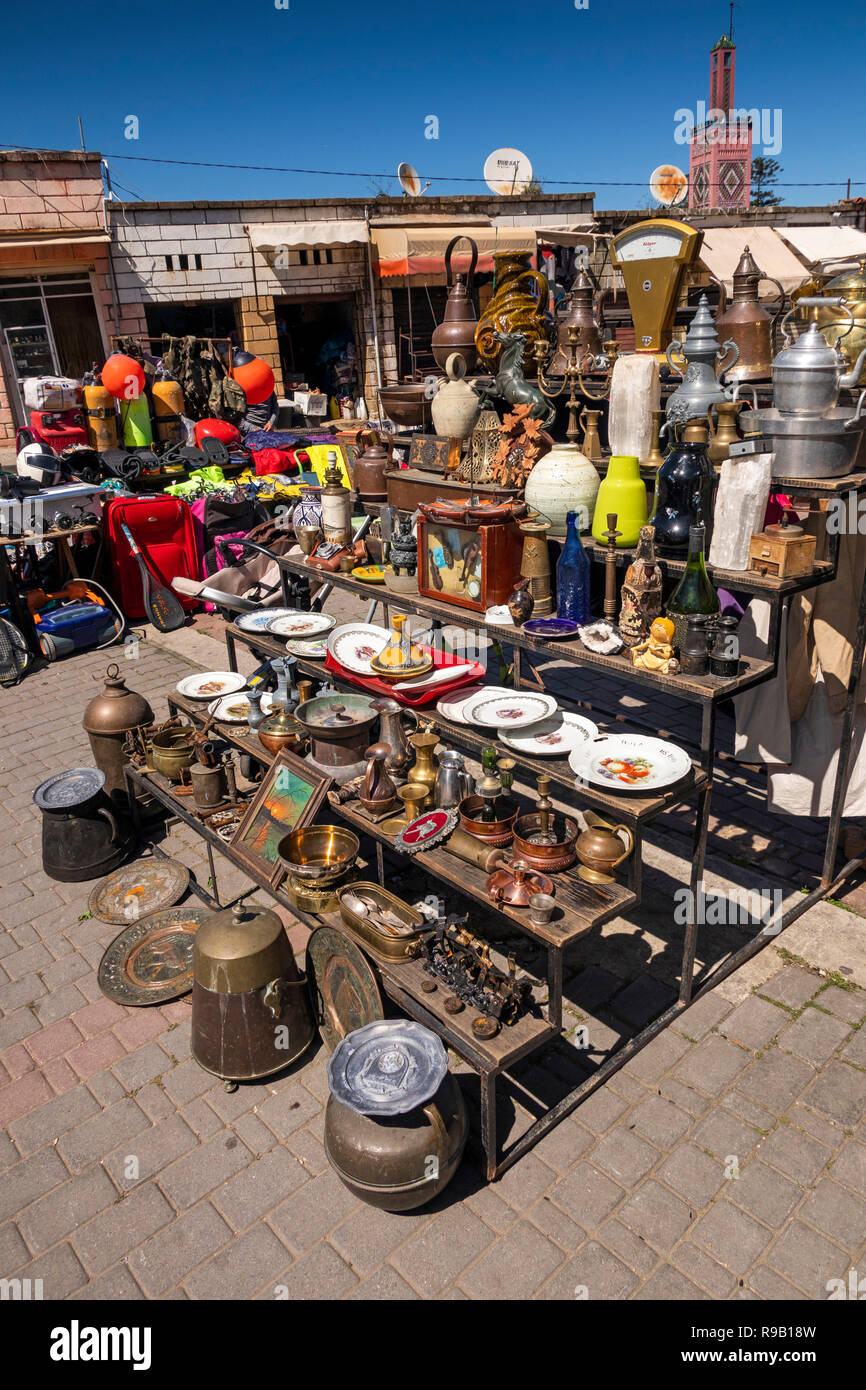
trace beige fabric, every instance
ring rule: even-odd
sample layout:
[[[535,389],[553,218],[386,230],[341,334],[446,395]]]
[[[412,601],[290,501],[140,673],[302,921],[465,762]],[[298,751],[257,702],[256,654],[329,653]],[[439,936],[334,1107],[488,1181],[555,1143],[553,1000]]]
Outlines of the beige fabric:
[[[806,266],[782,240],[772,227],[738,226],[705,229],[699,259],[716,279],[723,281],[728,292],[732,291],[733,272],[747,244],[756,264],[763,273],[776,278],[787,292],[803,283],[807,276]],[[762,279],[759,288],[759,297],[778,301],[778,291],[772,283]]]
[[[451,224],[445,225],[394,227],[371,227],[371,238],[377,252],[380,276],[429,273],[443,268],[445,251],[450,241],[458,235],[470,236],[478,248],[480,269],[481,259],[505,252],[534,253],[536,249],[535,230],[503,227]],[[468,256],[470,249],[465,241],[455,247],[454,263]]]
[[[816,226],[778,227],[778,233],[809,265],[848,259],[851,265],[856,265],[858,258],[866,255],[866,233],[854,227],[824,224]],[[834,268],[834,274],[842,270],[841,265]]]
[[[357,244],[366,244],[369,240],[367,226],[363,220],[336,219],[325,221],[276,222],[249,226],[248,231],[254,248],[263,251],[274,251],[281,247],[322,247]]]

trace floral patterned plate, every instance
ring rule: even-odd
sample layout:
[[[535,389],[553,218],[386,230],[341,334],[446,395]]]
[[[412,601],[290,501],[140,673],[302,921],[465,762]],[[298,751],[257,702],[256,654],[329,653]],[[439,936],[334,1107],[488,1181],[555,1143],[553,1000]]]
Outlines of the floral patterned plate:
[[[573,750],[569,756],[569,765],[580,779],[613,793],[634,792],[646,795],[677,783],[692,772],[692,762],[686,750],[668,741],[640,735],[612,735],[601,737]]]
[[[227,671],[210,671],[187,677],[178,682],[176,689],[179,694],[191,699],[208,699],[212,701],[217,697],[236,693],[247,685],[247,678],[240,673]]]
[[[289,653],[294,656],[314,660],[325,660],[328,649],[327,639],[312,639],[308,641],[298,640],[289,640],[286,645]]]
[[[554,716],[518,730],[500,728],[496,734],[510,749],[526,756],[545,756],[566,758],[573,749],[580,748],[598,736],[598,727],[590,720],[582,716],[558,710]]]
[[[224,696],[208,704],[208,714],[214,714],[217,720],[230,723],[247,724],[250,706],[245,692],[233,695]],[[273,709],[273,695],[267,691],[262,697],[260,707],[264,714],[270,714]]]
[[[266,608],[240,615],[234,620],[236,626],[243,631],[254,632],[261,632],[266,631],[271,620],[278,617],[287,615],[297,611],[291,608],[279,607]]]
[[[266,630],[272,635],[289,638],[310,638],[331,631],[336,623],[335,617],[317,612],[307,612],[296,610],[291,610],[271,619]]]
[[[498,729],[506,728],[510,729],[521,728],[549,718],[558,708],[556,699],[549,695],[511,691],[504,695],[498,692],[491,693],[487,691],[482,695],[466,702],[462,711],[466,722]]]
[[[388,629],[371,624],[347,623],[333,629],[328,639],[328,650],[336,661],[347,670],[360,675],[373,676],[370,664],[372,658],[382,651],[388,642],[390,634]]]
[[[450,695],[444,697],[437,702],[436,710],[442,717],[455,723],[464,724],[468,722],[464,716],[463,711],[466,705],[480,695],[493,695],[499,693],[510,696],[513,692],[510,688],[477,684],[457,690]]]

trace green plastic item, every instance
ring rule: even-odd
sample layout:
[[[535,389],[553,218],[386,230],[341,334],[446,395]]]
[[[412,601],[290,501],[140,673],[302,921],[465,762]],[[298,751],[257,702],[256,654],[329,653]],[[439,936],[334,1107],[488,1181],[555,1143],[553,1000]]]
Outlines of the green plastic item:
[[[593,538],[602,545],[607,545],[605,534],[608,526],[607,518],[609,514],[617,514],[616,528],[622,533],[616,541],[617,549],[637,545],[641,526],[646,525],[648,517],[647,494],[646,487],[639,474],[639,459],[635,456],[615,455],[610,458],[607,473],[600,485],[596,500],[592,528]]]
[[[153,437],[148,398],[144,392],[134,400],[121,400],[120,409],[123,445],[128,448],[137,447],[150,447],[153,442]]]

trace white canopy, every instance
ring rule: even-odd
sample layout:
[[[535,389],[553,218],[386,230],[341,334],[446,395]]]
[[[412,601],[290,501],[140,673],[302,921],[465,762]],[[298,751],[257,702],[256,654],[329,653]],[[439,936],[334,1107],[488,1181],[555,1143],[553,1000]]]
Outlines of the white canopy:
[[[706,228],[699,258],[706,268],[731,291],[733,272],[747,245],[758,268],[766,275],[778,280],[787,293],[802,284],[807,277],[807,270],[802,262],[782,240],[774,228],[753,226]],[[778,292],[768,280],[762,280],[759,289],[760,298],[778,299]]]
[[[778,227],[779,235],[796,250],[810,266],[832,262],[841,262],[834,267],[835,271],[841,271],[843,261],[847,261],[853,266],[860,257],[866,256],[866,233],[853,227],[831,224],[823,224],[814,226]]]
[[[282,247],[322,247],[357,244],[366,244],[369,239],[366,223],[362,220],[336,219],[323,221],[276,222],[249,226],[248,231],[254,248],[263,251],[272,251]]]

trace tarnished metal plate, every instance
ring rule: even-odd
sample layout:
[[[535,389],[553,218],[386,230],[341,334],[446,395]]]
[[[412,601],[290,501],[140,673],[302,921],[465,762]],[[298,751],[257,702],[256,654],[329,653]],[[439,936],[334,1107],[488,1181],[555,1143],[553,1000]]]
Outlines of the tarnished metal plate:
[[[102,883],[95,886],[90,895],[89,906],[92,915],[108,923],[121,925],[138,923],[151,914],[177,904],[189,886],[190,870],[178,861],[154,858],[143,860],[115,871]]]
[[[328,1077],[331,1094],[358,1114],[374,1116],[391,1116],[407,1113],[428,1100],[437,1092],[448,1070],[448,1060],[444,1046],[437,1034],[416,1021],[397,1019],[368,1024],[339,1041],[328,1064]]]
[[[103,993],[117,1003],[132,1006],[144,1006],[166,1002],[190,992],[193,982],[193,945],[196,931],[212,914],[205,908],[174,907],[155,913],[128,927],[115,938],[102,957],[98,973],[98,983]]]
[[[312,933],[307,946],[306,971],[313,1001],[314,1013],[322,1041],[331,1053],[342,1038],[365,1025],[383,1018],[382,998],[373,966],[354,943],[340,931],[330,926],[321,926]]]

